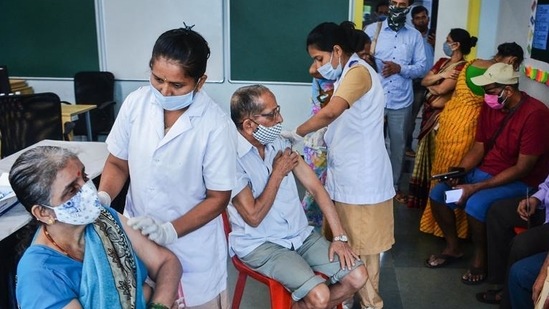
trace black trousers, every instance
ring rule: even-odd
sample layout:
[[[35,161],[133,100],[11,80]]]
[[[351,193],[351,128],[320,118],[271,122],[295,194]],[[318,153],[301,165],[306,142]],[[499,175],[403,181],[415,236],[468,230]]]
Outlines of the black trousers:
[[[507,276],[510,266],[517,261],[529,256],[549,250],[549,224],[542,224],[545,220],[545,209],[537,209],[535,213],[530,217],[530,229],[516,236],[513,227],[527,227],[528,223],[520,218],[517,212],[518,203],[524,198],[518,198],[506,199],[495,202],[490,208],[488,212],[486,224],[487,232],[487,258],[488,282],[495,284],[504,284],[504,291],[506,287]],[[501,304],[501,308],[510,308],[507,297],[508,293],[504,293],[504,297]]]

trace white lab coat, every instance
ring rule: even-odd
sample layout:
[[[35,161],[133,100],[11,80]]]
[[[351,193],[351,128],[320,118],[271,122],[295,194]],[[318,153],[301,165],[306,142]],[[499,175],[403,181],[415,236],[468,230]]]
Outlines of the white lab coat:
[[[236,129],[230,119],[204,91],[197,92],[192,104],[164,136],[164,122],[163,109],[155,100],[149,85],[131,93],[124,101],[107,141],[109,153],[121,159],[127,160],[129,165],[130,185],[124,214],[130,217],[146,215],[152,216],[162,221],[171,221],[183,215],[205,199],[206,189],[224,191],[232,189],[236,182]],[[167,247],[176,254],[182,263],[183,273],[181,281],[187,306],[195,306],[204,304],[226,289],[227,272],[226,267],[227,247],[222,224],[222,219],[218,217],[197,230],[182,237]]]

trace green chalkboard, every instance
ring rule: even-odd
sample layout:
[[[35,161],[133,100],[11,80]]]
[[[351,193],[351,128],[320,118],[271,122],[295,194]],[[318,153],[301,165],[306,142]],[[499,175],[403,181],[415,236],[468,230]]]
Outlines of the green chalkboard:
[[[311,82],[311,76],[307,73],[312,61],[306,51],[306,38],[309,32],[321,22],[330,21],[338,23],[349,19],[350,6],[348,0],[279,0],[275,1],[253,0],[230,0],[229,7],[230,17],[230,81],[282,82]]]
[[[33,77],[73,77],[76,72],[88,70],[99,70],[99,62],[95,14],[94,0],[0,0],[0,64],[7,64],[10,76]]]

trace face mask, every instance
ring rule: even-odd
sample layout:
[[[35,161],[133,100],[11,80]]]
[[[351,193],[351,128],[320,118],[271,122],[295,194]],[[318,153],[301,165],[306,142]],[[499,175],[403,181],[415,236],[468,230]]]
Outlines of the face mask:
[[[505,103],[508,98],[502,99],[504,91],[503,88],[501,92],[499,95],[491,94],[486,94],[484,95],[484,99],[487,105],[493,109],[502,109],[505,105]]]
[[[404,27],[406,20],[406,16],[411,8],[399,8],[393,5],[389,5],[389,11],[388,24],[391,29],[395,31],[397,31]]]
[[[171,111],[178,110],[182,109],[188,106],[193,102],[194,94],[194,89],[190,92],[186,94],[177,96],[165,96],[151,84],[150,85],[153,93],[156,100],[161,106],[165,110]]]
[[[272,142],[278,137],[279,137],[282,130],[282,126],[281,123],[279,123],[275,125],[270,127],[266,127],[260,124],[258,124],[258,128],[252,133],[253,137],[263,145],[265,145]]]
[[[453,53],[453,51],[449,43],[448,42],[444,42],[443,45],[443,51],[446,56],[451,57]]]
[[[378,21],[383,21],[388,18],[387,17],[386,15],[381,15],[378,17]]]
[[[337,68],[334,69],[331,64],[333,55],[333,51],[330,58],[330,61],[318,68],[318,72],[326,79],[331,80],[335,80],[341,76],[342,70],[341,64],[338,58],[338,64]]]
[[[86,225],[95,221],[98,217],[100,213],[100,203],[95,186],[90,179],[90,181],[83,185],[78,193],[72,197],[72,198],[60,205],[55,207],[44,205],[43,206],[52,209],[56,216],[58,221],[68,224],[75,225]]]

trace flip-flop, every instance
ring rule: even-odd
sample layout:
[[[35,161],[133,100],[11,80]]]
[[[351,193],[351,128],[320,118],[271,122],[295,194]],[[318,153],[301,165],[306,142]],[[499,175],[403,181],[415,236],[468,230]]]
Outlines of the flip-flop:
[[[462,275],[461,279],[462,283],[466,284],[467,285],[478,285],[484,282],[486,278],[486,273],[483,267],[470,267],[465,274]],[[477,277],[478,280],[472,280],[473,278],[471,277]]]
[[[485,292],[481,292],[476,294],[476,299],[480,302],[490,304],[500,304],[502,297],[502,289],[498,289],[500,290],[488,290]],[[498,298],[499,295],[499,300]]]
[[[459,256],[453,256],[445,254],[438,254],[436,255],[432,255],[428,258],[425,261],[425,266],[429,268],[440,268],[448,265],[453,263],[457,261],[463,257],[463,255]],[[435,264],[434,264],[430,262],[431,260],[435,261],[438,260],[442,260],[442,262]]]

